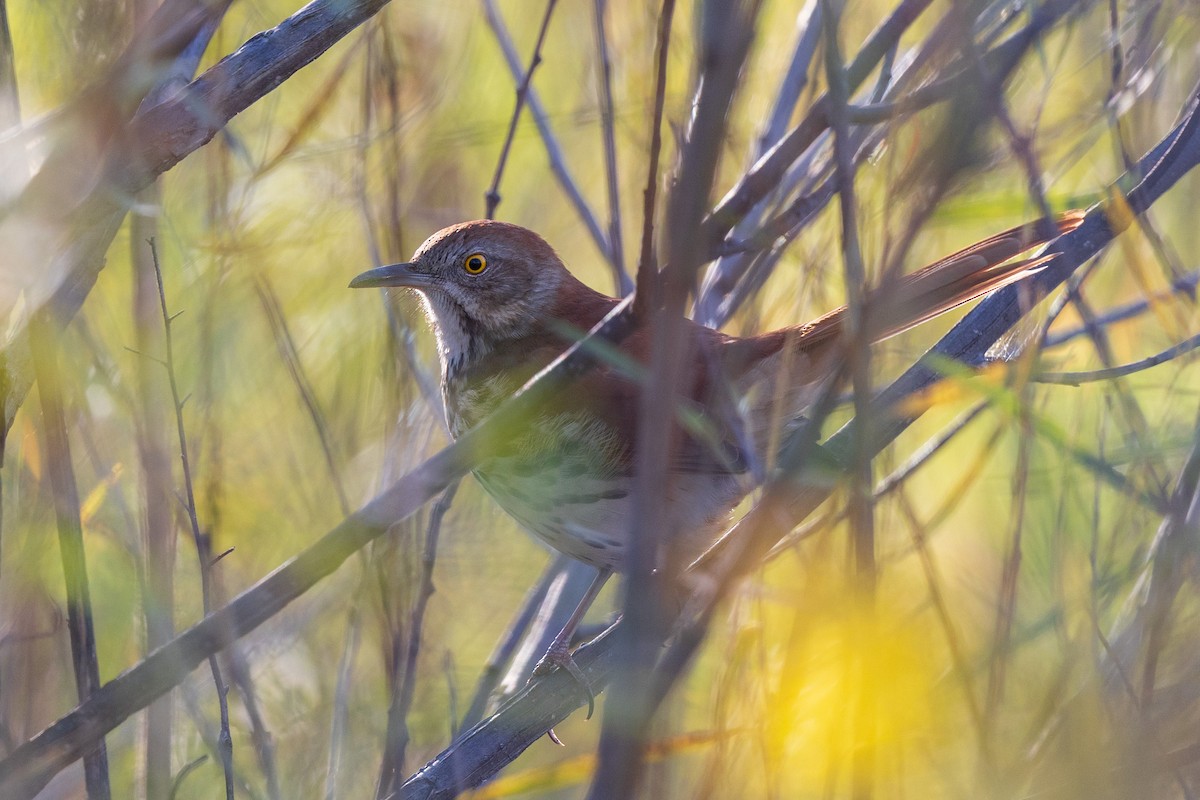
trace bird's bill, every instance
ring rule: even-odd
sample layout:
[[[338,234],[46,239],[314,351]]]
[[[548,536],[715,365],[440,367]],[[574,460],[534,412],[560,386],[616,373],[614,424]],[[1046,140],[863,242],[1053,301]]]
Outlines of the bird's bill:
[[[404,287],[417,289],[428,288],[431,284],[430,277],[427,273],[416,270],[411,263],[399,263],[376,268],[362,273],[354,278],[349,284],[349,288]]]

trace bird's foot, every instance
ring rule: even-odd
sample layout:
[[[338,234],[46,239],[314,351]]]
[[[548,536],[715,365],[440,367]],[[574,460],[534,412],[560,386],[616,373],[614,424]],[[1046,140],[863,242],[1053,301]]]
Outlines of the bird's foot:
[[[567,642],[556,639],[534,668],[532,676],[541,676],[553,672],[555,668],[563,669],[572,677],[587,696],[588,708],[586,719],[590,720],[593,715],[595,706],[595,696],[587,680],[579,666],[574,660]],[[551,729],[550,733],[552,740],[561,744]]]

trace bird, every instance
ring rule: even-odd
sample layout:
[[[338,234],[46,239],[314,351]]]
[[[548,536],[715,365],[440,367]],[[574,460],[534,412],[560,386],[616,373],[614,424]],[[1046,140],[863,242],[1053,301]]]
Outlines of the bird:
[[[350,288],[401,288],[417,292],[436,337],[446,422],[452,438],[461,437],[609,314],[621,301],[591,288],[574,276],[548,242],[532,230],[505,221],[475,220],[452,225],[432,234],[407,262],[370,269],[351,280]],[[599,570],[590,590],[534,671],[539,674],[557,665],[570,671],[592,697],[569,652],[570,636],[609,575],[622,569],[629,546],[640,393],[652,346],[651,325],[642,320],[616,346],[616,354],[605,358],[535,410],[504,450],[478,463],[473,471],[480,484],[510,516],[545,544]],[[687,354],[680,392],[690,414],[680,413],[669,458],[665,508],[672,563],[687,563],[710,545],[728,522],[732,511],[751,489],[781,431],[800,416],[832,374],[844,350],[848,310],[843,306],[811,321],[747,337],[734,336],[686,319]],[[1035,272],[1043,259],[1016,257],[1078,226],[1083,216],[1068,211],[1049,227],[1027,224],[993,235],[866,295],[863,317],[866,338],[876,342]]]

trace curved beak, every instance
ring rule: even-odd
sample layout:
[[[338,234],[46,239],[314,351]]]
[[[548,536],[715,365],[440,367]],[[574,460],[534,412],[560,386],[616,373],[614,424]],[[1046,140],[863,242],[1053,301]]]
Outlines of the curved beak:
[[[362,273],[354,278],[349,284],[349,288],[402,287],[418,289],[427,288],[433,285],[430,276],[427,272],[419,271],[410,263],[399,263],[373,269]]]

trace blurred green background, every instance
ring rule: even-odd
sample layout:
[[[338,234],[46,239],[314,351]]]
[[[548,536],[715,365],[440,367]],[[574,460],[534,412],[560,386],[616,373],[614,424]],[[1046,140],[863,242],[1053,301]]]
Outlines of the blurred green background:
[[[168,173],[110,247],[104,272],[59,347],[103,680],[136,663],[146,650],[147,489],[139,448],[157,440],[169,455],[169,522],[177,542],[171,615],[180,630],[202,615],[196,557],[181,504],[182,478],[161,350],[161,318],[135,316],[135,260],[148,256],[147,231],[156,239],[173,329],[199,520],[211,543],[218,600],[244,590],[448,441],[418,378],[437,381],[432,338],[415,302],[345,288],[358,271],[407,257],[425,237],[448,223],[479,217],[514,105],[514,81],[480,4],[395,1]],[[876,617],[855,618],[846,526],[836,519],[774,558],[736,592],[659,720],[645,797],[848,797],[855,756],[872,747],[877,797],[1187,797],[1196,783],[1200,687],[1193,548],[1181,562],[1184,585],[1153,645],[1157,677],[1105,675],[1107,639],[1130,604],[1163,514],[1105,482],[1079,454],[1095,455],[1144,491],[1169,492],[1195,435],[1197,383],[1187,355],[1119,382],[1013,388],[1003,369],[951,382],[875,465],[880,480],[980,401],[990,403],[958,436],[877,506],[879,577]],[[253,746],[246,685],[272,743],[280,797],[367,797],[377,780],[393,675],[418,589],[425,518],[405,523],[238,645],[249,680],[229,693],[240,797],[270,796]],[[1093,203],[1124,170],[1120,143],[1137,159],[1172,127],[1200,77],[1200,7],[1191,2],[1115,2],[1120,28],[1113,39],[1109,3],[1091,3],[1033,48],[1006,88],[1007,109],[1037,154],[1055,210]],[[405,774],[444,749],[494,645],[550,557],[467,478],[444,523],[418,664]],[[75,706],[53,508],[37,403],[27,400],[6,442],[0,590],[0,721],[7,750]],[[1149,312],[1106,328],[1115,364],[1138,360],[1193,335],[1198,323],[1191,299],[1166,293],[1173,268],[1195,269],[1197,180],[1189,176],[1151,211],[1154,236],[1134,228],[1101,258],[1083,293],[1096,311],[1162,293]],[[133,2],[7,3],[23,119],[63,138],[76,134],[58,113],[120,52],[142,10]],[[564,0],[555,11],[534,83],[578,188],[603,220],[606,198],[593,4]],[[614,0],[607,5],[625,262],[636,263],[649,136],[657,7]],[[1021,166],[994,125],[971,166],[919,234],[905,262],[910,269],[1037,214]],[[497,217],[536,229],[590,286],[613,292],[610,268],[549,170],[545,148],[528,113],[519,121]],[[836,202],[789,247],[763,288],[725,328],[739,334],[805,321],[842,302]],[[860,234],[869,271],[906,228],[914,172],[944,121],[937,108],[899,120],[857,176]],[[798,3],[765,2],[730,124],[714,201],[745,171],[795,44]],[[577,714],[556,729],[566,748],[541,740],[478,796],[582,797],[600,725]],[[171,773],[211,751],[217,710],[211,677],[203,668],[172,694]],[[684,3],[675,16],[667,94],[664,165],[672,165],[694,78],[696,10]],[[115,797],[143,796],[145,720],[138,714],[107,737]],[[201,68],[294,11],[296,5],[263,0],[231,7]],[[941,319],[879,346],[874,373],[883,384],[950,327]],[[532,50],[544,4],[510,0],[497,3],[524,61]],[[842,47],[851,56],[892,5],[856,0],[843,16]],[[1103,365],[1091,340],[1082,336],[1041,355],[1044,370],[1089,370]],[[178,798],[220,797],[220,765],[211,758],[180,783]],[[849,708],[865,682],[879,698],[872,729],[854,725]],[[931,32],[949,4],[936,3],[903,39],[900,55]],[[58,777],[56,797],[84,796],[78,765]],[[1007,580],[1016,581],[1010,635],[998,613]],[[819,58],[793,121],[824,87]],[[1113,98],[1114,40],[1130,60]],[[863,675],[848,668],[865,651],[879,670]],[[338,702],[348,713],[345,732],[330,732]],[[1052,330],[1069,330],[1081,321],[1069,308]],[[612,610],[611,586],[592,616]],[[840,497],[821,512],[836,518]]]

